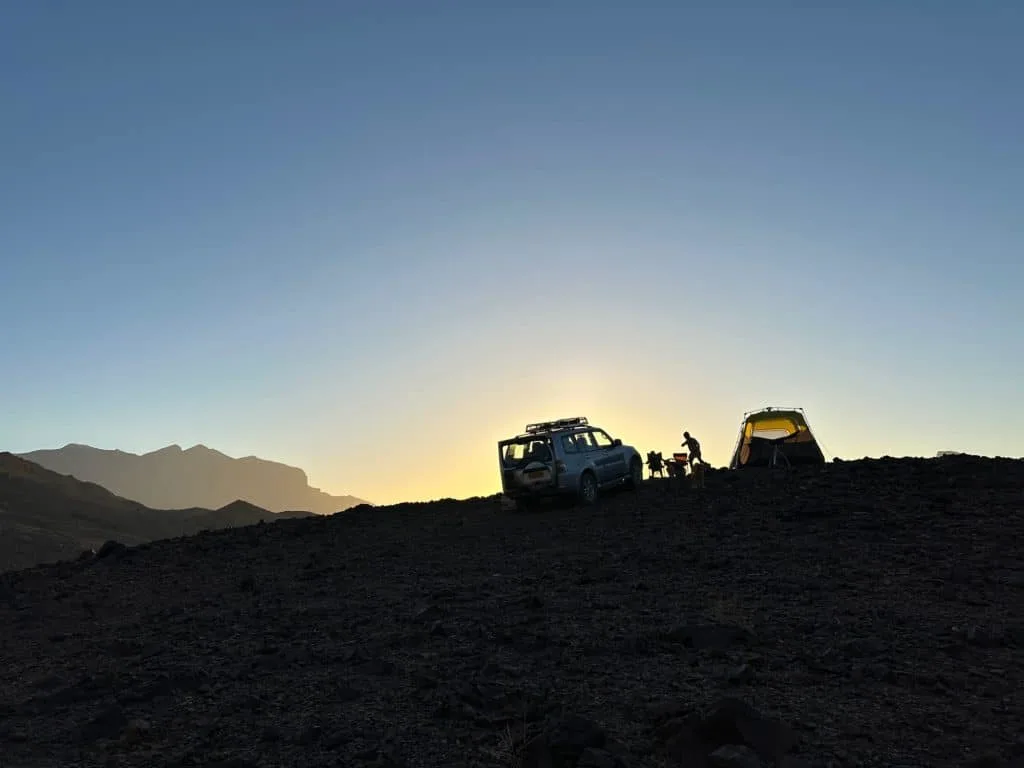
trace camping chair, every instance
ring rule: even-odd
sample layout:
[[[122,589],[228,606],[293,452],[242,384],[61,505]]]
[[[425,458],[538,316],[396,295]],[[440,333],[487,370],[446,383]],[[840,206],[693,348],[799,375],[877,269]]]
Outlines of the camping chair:
[[[664,466],[665,462],[660,452],[649,451],[647,455],[647,464],[650,475],[658,474],[662,474],[665,468]]]

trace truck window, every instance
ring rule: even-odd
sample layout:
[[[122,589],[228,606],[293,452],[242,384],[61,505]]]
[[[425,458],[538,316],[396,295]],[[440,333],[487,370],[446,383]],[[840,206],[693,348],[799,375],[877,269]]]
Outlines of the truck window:
[[[591,433],[589,431],[576,433],[573,437],[576,443],[578,450],[582,452],[594,450],[595,446]]]

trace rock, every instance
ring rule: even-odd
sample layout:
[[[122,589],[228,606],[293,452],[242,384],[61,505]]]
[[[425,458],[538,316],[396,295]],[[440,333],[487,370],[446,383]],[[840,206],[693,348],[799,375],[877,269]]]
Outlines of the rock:
[[[148,721],[140,719],[129,721],[121,736],[122,741],[131,744],[139,743],[145,739],[150,733],[151,727]]]
[[[153,680],[146,683],[135,689],[125,692],[122,696],[125,703],[146,703],[163,696],[168,696],[172,695],[175,687],[171,679],[166,676],[161,676]]]
[[[548,732],[548,743],[553,753],[557,755],[564,755],[577,759],[587,747],[599,748],[604,746],[606,737],[602,728],[594,722],[588,719],[574,715],[570,715],[558,720]]]
[[[785,724],[765,717],[743,701],[732,698],[724,698],[715,703],[703,716],[697,715],[669,720],[656,729],[655,738],[669,757],[682,765],[709,759],[712,753],[723,747],[748,747],[761,759],[777,761],[793,748],[798,740],[795,732]]]
[[[723,734],[730,731],[741,736],[741,743],[753,748],[761,758],[777,760],[792,749],[799,739],[794,730],[784,723],[763,716],[744,702],[733,699],[722,699],[702,723],[708,728],[707,732],[715,732],[716,727]]]
[[[871,664],[864,668],[864,672],[867,677],[877,681],[892,681],[894,678],[892,672],[886,664],[877,663]]]
[[[619,760],[613,755],[603,750],[588,747],[584,749],[576,765],[580,768],[618,768],[620,764]]]
[[[740,685],[752,682],[755,678],[755,674],[752,666],[748,664],[743,664],[728,673],[727,681],[735,685]]]
[[[604,730],[594,722],[586,718],[574,715],[567,715],[549,722],[544,731],[528,741],[522,749],[522,768],[567,768],[578,765],[589,765],[595,768],[602,766],[613,768],[621,764],[604,749],[606,738]],[[588,751],[592,752],[585,759],[592,762],[580,763]],[[606,762],[611,756],[611,763]]]
[[[676,700],[668,700],[653,703],[647,706],[647,711],[648,717],[656,723],[660,723],[670,719],[678,717],[688,712],[688,707]]]
[[[654,733],[656,741],[663,744],[682,732],[692,732],[692,727],[693,719],[684,717],[674,717],[659,724],[656,728]]]
[[[448,631],[441,621],[434,621],[431,626],[428,633],[429,635],[437,637],[444,637],[448,635]]]
[[[349,742],[349,737],[345,734],[341,732],[332,732],[332,733],[322,735],[321,744],[324,749],[331,750],[337,749],[345,744]]]
[[[7,731],[0,730],[0,741],[4,741],[15,744],[27,743],[30,739],[30,734],[26,730],[16,729],[5,730]]]
[[[613,756],[617,764],[618,768],[632,768],[632,752],[626,745],[613,739],[607,738],[604,745],[603,751]]]
[[[549,745],[545,734],[539,734],[526,743],[522,750],[520,768],[555,768],[553,755]]]
[[[382,658],[378,657],[371,659],[360,666],[361,670],[375,676],[384,677],[394,674],[396,670],[396,665],[392,662]]]
[[[971,760],[968,764],[968,768],[1004,768],[1006,764],[1004,760],[997,754],[993,752],[989,752]]]
[[[755,720],[760,717],[759,713],[752,707],[743,701],[738,699],[728,697],[719,700],[705,712],[702,718],[697,722],[695,730],[698,735],[708,742],[720,746],[744,742],[741,724]]]
[[[115,540],[108,540],[100,547],[95,556],[97,560],[105,560],[109,559],[114,560],[120,559],[128,550],[127,546]]]
[[[543,609],[546,604],[541,596],[534,594],[529,597],[524,599],[524,604],[527,609],[531,611],[537,611]]]
[[[875,637],[861,637],[846,640],[840,644],[840,650],[847,655],[859,658],[868,657],[873,657],[884,653],[886,649],[886,643]]]
[[[687,766],[691,764],[702,765],[706,760],[707,755],[715,749],[715,744],[707,742],[698,735],[694,727],[695,722],[694,718],[676,718],[662,725],[656,736],[663,744],[663,751],[667,755],[674,765]]]
[[[414,619],[424,623],[437,621],[443,617],[444,613],[442,609],[435,605],[428,605],[420,608],[414,615]]]
[[[361,646],[350,646],[343,649],[339,654],[339,658],[345,662],[357,663],[371,661],[373,657]]]
[[[123,729],[128,725],[128,721],[121,707],[117,705],[113,705],[104,709],[97,715],[83,728],[81,733],[82,739],[88,743],[102,739],[113,739],[119,737]]]
[[[757,754],[747,746],[737,745],[725,745],[713,751],[708,758],[708,763],[715,768],[761,768],[761,762]]]
[[[340,684],[333,688],[333,695],[331,698],[336,702],[349,702],[357,700],[362,696],[361,692],[349,686]]]
[[[413,685],[419,690],[432,690],[438,688],[438,680],[434,677],[421,674],[414,674],[412,678]]]

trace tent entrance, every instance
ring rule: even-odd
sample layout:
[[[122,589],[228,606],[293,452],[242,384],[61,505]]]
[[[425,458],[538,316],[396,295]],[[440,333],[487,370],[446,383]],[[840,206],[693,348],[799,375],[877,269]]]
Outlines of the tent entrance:
[[[759,467],[824,464],[825,460],[823,453],[810,428],[803,410],[799,408],[788,408],[784,409],[766,408],[762,410],[745,414],[730,465],[731,469]]]

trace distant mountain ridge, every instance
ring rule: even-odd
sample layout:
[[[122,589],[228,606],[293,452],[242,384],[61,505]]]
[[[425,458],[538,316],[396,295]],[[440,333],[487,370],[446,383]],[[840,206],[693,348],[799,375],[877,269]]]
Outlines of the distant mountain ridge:
[[[118,496],[133,500],[153,509],[219,508],[240,500],[274,513],[305,511],[321,514],[332,514],[367,502],[353,496],[333,496],[309,485],[306,473],[300,468],[251,456],[235,458],[200,444],[187,449],[175,444],[144,454],[138,454],[71,443],[62,448],[32,451],[19,456],[52,471],[99,485]]]
[[[85,550],[97,550],[110,539],[128,546],[154,540],[195,534],[203,530],[252,525],[288,518],[313,516],[310,512],[273,513],[240,499],[220,508],[152,509],[137,502],[117,496],[102,486],[52,471],[24,458],[4,452],[0,454],[0,572],[29,567],[41,563],[75,558]]]

